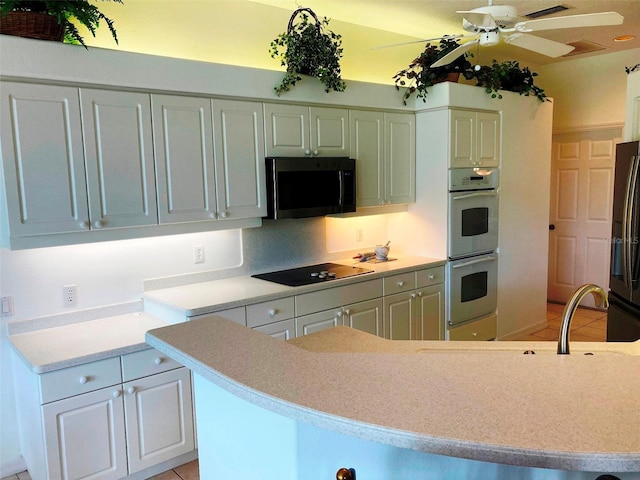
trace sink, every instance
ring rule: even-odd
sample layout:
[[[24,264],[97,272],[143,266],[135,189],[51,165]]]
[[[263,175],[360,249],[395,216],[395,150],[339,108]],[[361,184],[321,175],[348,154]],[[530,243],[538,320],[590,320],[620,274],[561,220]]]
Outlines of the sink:
[[[482,354],[506,354],[515,355],[530,354],[557,355],[557,342],[487,342],[479,345],[475,342],[452,341],[445,343],[441,346],[426,347],[417,349],[415,353],[423,353],[427,354],[431,353]],[[608,343],[604,342],[577,342],[572,345],[572,353],[576,355],[636,355],[639,353],[627,347],[633,344]]]

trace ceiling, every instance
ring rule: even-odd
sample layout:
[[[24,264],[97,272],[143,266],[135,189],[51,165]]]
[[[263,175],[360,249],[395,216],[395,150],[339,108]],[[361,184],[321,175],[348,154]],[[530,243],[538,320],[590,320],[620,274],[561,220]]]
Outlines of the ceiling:
[[[410,63],[423,49],[422,43],[379,49],[375,47],[464,32],[457,10],[468,10],[486,5],[488,0],[305,0],[130,0],[124,0],[124,5],[113,2],[96,2],[103,13],[114,20],[119,40],[118,46],[113,42],[106,27],[100,28],[95,39],[88,32],[85,36],[88,45],[134,52],[275,70],[281,70],[279,62],[269,56],[269,44],[277,35],[285,30],[291,13],[299,6],[310,7],[321,17],[331,18],[329,28],[343,37],[344,56],[341,63],[343,78],[380,83],[392,83],[391,77]],[[538,36],[565,43],[585,40],[602,45],[605,49],[597,52],[553,59],[513,46],[503,45],[474,49],[475,61],[481,64],[490,64],[492,59],[514,59],[533,68],[550,63],[640,47],[640,0],[501,0],[494,3],[516,6],[520,15],[559,4],[570,8],[554,17],[608,11],[616,11],[625,17],[623,24],[618,26],[556,30],[534,33]],[[612,37],[634,33],[639,36],[630,42],[614,42]]]

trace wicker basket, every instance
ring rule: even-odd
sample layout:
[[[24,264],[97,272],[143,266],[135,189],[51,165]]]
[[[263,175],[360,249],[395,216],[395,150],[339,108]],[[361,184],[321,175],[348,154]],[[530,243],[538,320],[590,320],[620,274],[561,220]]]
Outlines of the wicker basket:
[[[64,38],[65,26],[57,23],[57,18],[46,13],[14,11],[16,12],[9,12],[4,16],[0,17],[0,34],[10,35],[54,41],[62,41]]]

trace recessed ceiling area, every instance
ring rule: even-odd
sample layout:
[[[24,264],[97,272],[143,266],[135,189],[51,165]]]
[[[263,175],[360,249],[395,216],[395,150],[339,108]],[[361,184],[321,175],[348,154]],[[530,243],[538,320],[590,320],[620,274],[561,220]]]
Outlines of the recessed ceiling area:
[[[114,20],[120,44],[113,43],[105,24],[100,28],[95,39],[87,32],[85,36],[88,45],[111,49],[282,71],[278,61],[269,57],[269,43],[280,33],[285,31],[292,12],[299,6],[310,7],[320,17],[331,18],[329,29],[342,35],[344,51],[342,70],[345,79],[391,84],[393,74],[406,67],[422,50],[425,45],[420,43],[387,48],[375,47],[455,34],[465,33],[458,10],[469,10],[488,5],[486,0],[309,0],[303,2],[293,0],[124,0],[124,4],[108,1],[95,2],[103,13]],[[622,26],[590,27],[534,32],[538,36],[563,43],[588,42],[605,47],[598,51],[554,59],[503,43],[493,47],[473,48],[474,62],[490,65],[492,59],[513,59],[533,67],[561,61],[640,47],[640,39],[636,38],[626,42],[614,42],[614,37],[640,32],[640,0],[572,0],[565,2],[554,0],[516,0],[496,2],[516,6],[519,16],[518,21],[526,20],[525,14],[563,4],[568,9],[541,18],[611,11],[616,11],[625,17]]]

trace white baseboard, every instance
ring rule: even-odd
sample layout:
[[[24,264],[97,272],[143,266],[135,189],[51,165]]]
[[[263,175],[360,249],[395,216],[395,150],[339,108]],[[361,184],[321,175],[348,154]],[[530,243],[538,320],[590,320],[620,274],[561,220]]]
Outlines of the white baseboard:
[[[12,460],[3,462],[0,465],[0,478],[2,478],[22,472],[27,470],[26,464],[22,456],[21,456]]]
[[[545,320],[518,330],[499,337],[499,341],[508,341],[520,338],[527,335],[545,328],[549,325],[546,319]]]

